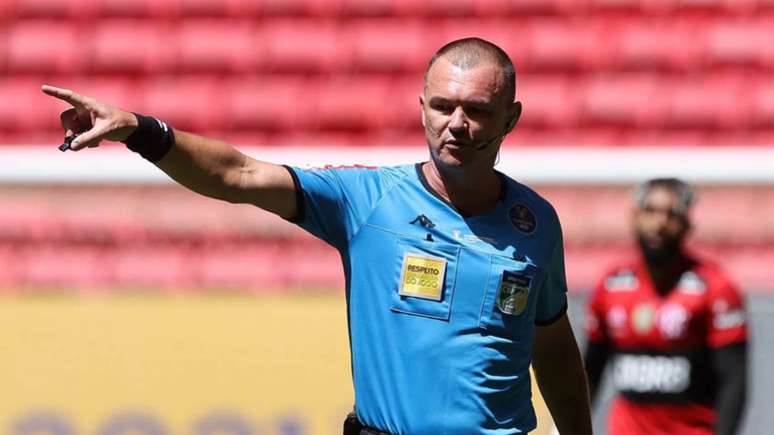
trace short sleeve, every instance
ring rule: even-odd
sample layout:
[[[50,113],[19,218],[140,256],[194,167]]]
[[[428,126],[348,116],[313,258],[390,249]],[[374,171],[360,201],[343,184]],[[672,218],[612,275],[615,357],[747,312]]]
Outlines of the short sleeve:
[[[707,345],[714,348],[747,341],[747,318],[743,297],[737,288],[726,279],[721,279],[719,285],[712,287],[709,294],[709,314],[707,318],[708,326]]]
[[[351,238],[365,222],[373,209],[384,194],[397,180],[395,171],[383,170],[379,168],[356,166],[354,167],[329,167],[318,169],[304,169],[293,167],[287,167],[293,177],[297,187],[298,215],[292,221],[312,234],[339,249],[343,249]]]
[[[539,326],[546,326],[553,323],[566,313],[567,307],[567,287],[565,271],[563,241],[561,234],[561,229],[558,228],[559,235],[553,247],[550,261],[547,265],[545,271],[546,275],[539,293],[537,303],[535,320],[535,324]]]

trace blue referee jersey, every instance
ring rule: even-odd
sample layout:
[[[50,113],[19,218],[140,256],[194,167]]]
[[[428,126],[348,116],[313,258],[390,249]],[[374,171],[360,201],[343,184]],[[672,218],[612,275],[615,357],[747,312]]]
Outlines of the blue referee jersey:
[[[501,174],[503,193],[492,212],[467,218],[428,187],[419,164],[378,168],[331,168],[308,170],[289,168],[299,188],[299,225],[339,250],[345,271],[353,377],[357,415],[365,425],[394,434],[523,434],[537,427],[531,400],[529,367],[535,325],[550,324],[565,313],[567,305],[561,228],[553,207],[531,189]]]

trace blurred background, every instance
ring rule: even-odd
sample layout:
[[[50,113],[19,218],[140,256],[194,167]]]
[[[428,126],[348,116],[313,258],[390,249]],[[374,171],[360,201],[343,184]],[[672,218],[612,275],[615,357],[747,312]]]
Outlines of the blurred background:
[[[751,393],[743,434],[767,434],[773,426],[774,355],[774,155],[774,0],[0,0],[0,386],[0,432],[14,434],[335,434],[352,401],[341,267],[336,252],[289,224],[250,206],[225,204],[195,195],[167,181],[159,171],[118,144],[74,154],[56,150],[63,139],[57,116],[66,107],[38,91],[42,83],[66,87],[129,110],[156,115],[178,128],[226,140],[259,159],[289,164],[391,164],[424,160],[426,153],[417,103],[428,58],[444,43],[462,36],[481,36],[498,44],[512,56],[517,68],[517,97],[525,104],[523,119],[504,144],[498,169],[536,188],[554,203],[564,224],[572,320],[582,344],[583,303],[589,289],[608,264],[632,250],[629,223],[632,184],[655,175],[681,176],[699,186],[692,248],[715,257],[741,286],[747,298],[753,334]],[[551,427],[544,408],[537,397],[541,434]],[[596,427],[604,434],[604,405],[595,414]]]

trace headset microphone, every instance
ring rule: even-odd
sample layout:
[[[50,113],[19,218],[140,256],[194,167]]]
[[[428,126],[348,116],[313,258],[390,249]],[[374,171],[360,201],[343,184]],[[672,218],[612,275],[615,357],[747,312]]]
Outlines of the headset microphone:
[[[515,121],[511,121],[500,134],[496,136],[490,140],[483,143],[476,148],[477,151],[481,151],[499,141],[503,140],[508,133],[511,129]]]

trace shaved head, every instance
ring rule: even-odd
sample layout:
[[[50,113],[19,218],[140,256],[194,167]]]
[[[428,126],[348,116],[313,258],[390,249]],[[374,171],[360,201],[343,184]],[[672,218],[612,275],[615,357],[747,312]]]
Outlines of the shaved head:
[[[430,60],[425,75],[425,83],[427,83],[427,74],[439,58],[444,58],[459,69],[468,70],[491,64],[497,65],[502,70],[505,95],[512,102],[515,97],[515,68],[509,56],[498,46],[481,38],[470,37],[456,40],[448,43],[439,49]]]

